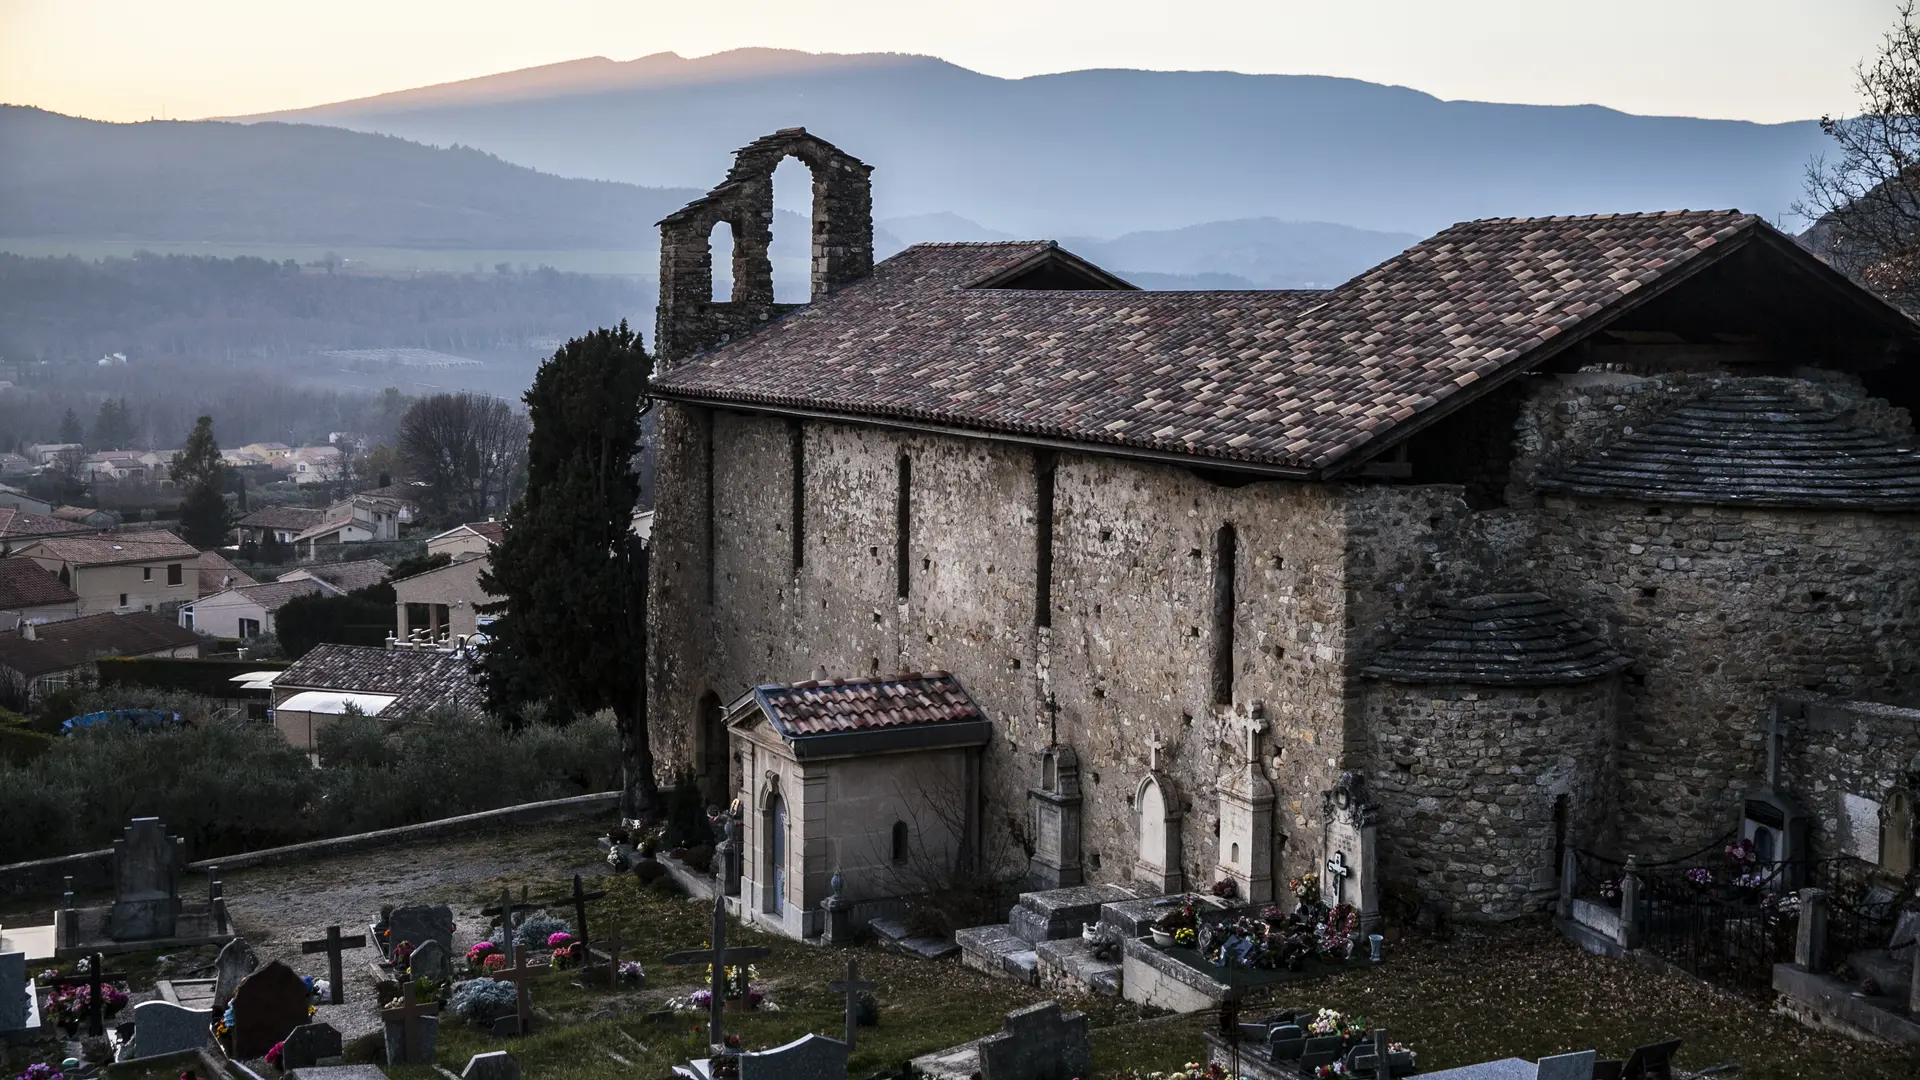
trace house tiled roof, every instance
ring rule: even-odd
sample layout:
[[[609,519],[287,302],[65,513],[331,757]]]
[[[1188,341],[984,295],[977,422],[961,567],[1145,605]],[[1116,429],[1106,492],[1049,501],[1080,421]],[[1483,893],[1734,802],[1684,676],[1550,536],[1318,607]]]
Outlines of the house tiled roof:
[[[671,368],[653,382],[662,396],[921,424],[1236,462],[1307,475],[1316,475],[1458,394],[1476,392],[1589,331],[1665,282],[1761,235],[1784,246],[1793,243],[1754,216],[1730,210],[1476,221],[1454,226],[1328,292],[1058,291],[973,287],[1050,250],[1043,242],[916,245],[878,265],[870,277]]]
[[[334,563],[313,564],[281,576],[279,580],[284,581],[293,575],[303,573],[333,586],[342,591],[350,592],[378,584],[385,581],[391,569],[387,564],[376,560],[357,560]]]
[[[199,554],[198,567],[198,595],[202,597],[236,587],[258,584],[256,580],[239,569],[218,552],[204,551]]]
[[[236,525],[243,528],[260,528],[299,532],[311,527],[324,519],[325,511],[320,509],[288,506],[269,506],[255,510],[239,520]]]
[[[491,544],[497,546],[504,538],[506,527],[504,522],[496,521],[468,522],[463,526],[480,536]]]
[[[90,533],[95,530],[87,526],[45,515],[28,514],[11,508],[0,508],[0,538],[16,538],[46,536],[66,536]]]
[[[477,712],[484,709],[484,695],[466,654],[457,650],[395,649],[322,643],[304,655],[275,680],[276,699],[286,690],[329,690],[394,695],[399,698],[380,715],[392,717],[429,709],[451,700],[458,707]]]
[[[15,556],[0,558],[0,609],[13,610],[33,607],[73,603],[78,600],[77,595],[54,575],[29,558]]]
[[[88,661],[104,657],[146,655],[199,644],[198,635],[165,618],[148,612],[133,612],[122,614],[106,613],[37,625],[33,629],[37,638],[30,640],[20,631],[0,634],[0,665],[26,678],[77,668]]]
[[[1546,685],[1578,683],[1600,678],[1629,666],[1631,661],[1616,653],[1567,612],[1536,592],[1480,595],[1455,602],[1431,617],[1416,622],[1396,641],[1362,669],[1362,674],[1391,681],[1483,685]]]
[[[309,579],[299,579],[291,581],[278,581],[237,587],[228,591],[239,595],[269,612],[277,611],[293,598],[323,591],[323,587],[319,582]]]
[[[985,715],[957,680],[944,671],[888,676],[801,682],[789,685],[769,685],[756,688],[754,696],[782,736],[795,737],[986,720]]]
[[[1836,414],[1799,399],[1785,389],[1761,386],[1719,388],[1625,435],[1596,454],[1536,481],[1541,490],[1564,494],[1696,504],[1920,510],[1920,448],[1853,425]]]
[[[157,531],[125,534],[102,534],[84,537],[54,537],[33,543],[34,552],[79,566],[109,565],[174,558],[185,559],[196,558],[200,552],[171,533]]]

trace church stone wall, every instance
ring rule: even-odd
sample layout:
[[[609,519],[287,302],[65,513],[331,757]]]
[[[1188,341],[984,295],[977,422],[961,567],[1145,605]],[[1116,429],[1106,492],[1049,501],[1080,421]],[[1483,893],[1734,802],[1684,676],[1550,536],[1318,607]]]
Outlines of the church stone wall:
[[[1380,867],[1386,881],[1415,889],[1423,899],[1449,902],[1456,914],[1470,918],[1506,918],[1538,910],[1555,896],[1557,885],[1556,839],[1581,846],[1594,834],[1607,809],[1606,778],[1615,735],[1617,684],[1610,679],[1572,686],[1524,687],[1473,687],[1370,681],[1364,691],[1364,726],[1372,794],[1380,806]]]
[[[1870,818],[1892,789],[1920,787],[1920,708],[1843,700],[1812,694],[1787,694],[1780,700],[1784,734],[1780,759],[1780,783],[1813,819],[1811,847],[1821,857],[1848,855],[1874,860],[1878,858],[1877,823]],[[1849,815],[1846,796],[1867,802]]]

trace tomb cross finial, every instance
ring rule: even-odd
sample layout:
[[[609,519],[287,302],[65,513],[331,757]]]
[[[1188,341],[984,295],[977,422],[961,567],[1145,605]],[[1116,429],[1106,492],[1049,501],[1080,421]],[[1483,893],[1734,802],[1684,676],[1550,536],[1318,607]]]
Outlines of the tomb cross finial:
[[[1161,750],[1168,744],[1155,732],[1148,742],[1149,756],[1149,771],[1158,771],[1160,767],[1159,755]]]
[[[1244,712],[1236,711],[1230,715],[1229,722],[1239,729],[1238,734],[1244,742],[1245,760],[1250,764],[1258,759],[1258,739],[1268,728],[1268,722],[1253,711]]]

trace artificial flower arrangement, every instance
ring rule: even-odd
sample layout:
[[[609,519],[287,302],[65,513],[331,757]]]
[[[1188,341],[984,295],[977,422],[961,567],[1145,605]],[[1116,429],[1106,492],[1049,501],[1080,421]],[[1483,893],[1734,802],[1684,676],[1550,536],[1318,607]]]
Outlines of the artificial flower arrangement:
[[[28,1066],[25,1070],[15,1076],[13,1080],[65,1080],[64,1074],[54,1067],[44,1063],[38,1063]]]
[[[470,968],[479,968],[483,966],[487,958],[500,953],[499,947],[493,942],[489,940],[482,940],[472,945],[467,951],[465,959]]]
[[[393,947],[389,956],[390,963],[396,971],[405,971],[409,970],[411,956],[415,947],[408,941],[403,941]]]
[[[586,951],[582,944],[570,942],[556,947],[551,954],[552,966],[563,969],[581,966]]]
[[[547,949],[560,949],[573,943],[574,937],[570,932],[560,931],[549,935],[546,942]]]
[[[486,972],[493,972],[504,970],[507,966],[505,954],[494,952],[485,956],[482,962],[482,969]]]
[[[1197,944],[1197,932],[1194,928],[1183,927],[1172,932],[1174,944],[1184,947],[1191,948]]]
[[[619,966],[618,976],[621,982],[631,984],[643,983],[645,978],[644,968],[641,963],[634,961],[622,961]]]
[[[1305,906],[1290,915],[1282,915],[1270,907],[1257,916],[1245,915],[1198,928],[1198,949],[1212,965],[1297,970],[1310,958],[1332,963],[1351,958],[1359,918],[1351,905],[1341,904],[1323,914]]]
[[[55,988],[49,996],[50,1012],[56,1022],[65,1025],[75,1025],[88,1019],[91,1011],[92,991],[90,984],[78,984]],[[114,986],[102,983],[101,990],[102,1016],[112,1017],[122,1010],[128,1002],[128,995]]]
[[[267,1064],[276,1068],[280,1068],[284,1059],[285,1042],[283,1040],[274,1044],[264,1055],[264,1059]]]

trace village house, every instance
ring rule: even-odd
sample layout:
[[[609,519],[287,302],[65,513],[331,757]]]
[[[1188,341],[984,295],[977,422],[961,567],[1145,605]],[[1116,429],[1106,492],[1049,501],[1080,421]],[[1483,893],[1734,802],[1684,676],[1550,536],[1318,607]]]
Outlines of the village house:
[[[321,563],[300,567],[279,575],[275,580],[285,582],[307,579],[317,580],[340,593],[352,592],[378,585],[387,580],[392,568],[378,560],[356,560],[333,563]]]
[[[31,559],[18,556],[0,557],[0,631],[16,630],[23,622],[44,623],[76,618],[79,614],[79,597],[53,574]]]
[[[272,718],[276,727],[292,746],[313,749],[317,733],[350,711],[366,716],[396,721],[444,707],[477,712],[484,707],[484,698],[466,650],[423,648],[386,648],[323,644],[310,651],[272,680]]]
[[[297,485],[304,486],[313,484],[338,482],[344,474],[345,460],[340,448],[330,446],[302,447],[294,450],[281,462],[289,468],[291,480]]]
[[[54,510],[52,516],[63,521],[71,522],[91,530],[107,529],[119,524],[120,519],[115,513],[97,508],[63,505]]]
[[[80,613],[154,611],[197,598],[199,551],[167,531],[45,538],[22,546],[18,553],[35,561],[74,591],[80,597]]]
[[[27,456],[36,467],[46,467],[54,464],[65,455],[84,453],[84,446],[79,443],[52,443],[50,444],[32,444],[27,447]]]
[[[90,526],[49,515],[43,515],[12,509],[0,509],[0,555],[12,553],[23,547],[47,538],[90,535],[96,531]]]
[[[477,611],[480,605],[498,602],[500,598],[481,587],[480,576],[490,565],[490,559],[484,555],[465,554],[449,564],[395,580],[397,635],[400,639],[450,644],[465,640],[483,631],[494,617]]]
[[[1768,780],[1766,723],[1783,692],[1881,700],[1920,690],[1920,464],[1909,411],[1920,399],[1920,328],[1757,217],[1728,210],[1477,221],[1454,226],[1329,291],[1144,292],[1049,241],[920,245],[873,265],[869,166],[795,128],[746,146],[723,184],[663,221],[654,396],[661,403],[648,662],[651,724],[661,770],[694,769],[710,798],[773,831],[766,806],[801,806],[788,767],[758,764],[788,740],[760,700],[836,685],[881,692],[897,672],[946,672],[993,730],[979,758],[983,818],[1018,850],[1052,850],[1033,880],[1169,890],[1218,886],[1256,904],[1281,895],[1290,876],[1333,869],[1333,890],[1391,890],[1480,919],[1536,912],[1554,899],[1569,849],[1670,858],[1727,834]],[[795,812],[745,858],[774,858],[776,929],[805,934],[836,867],[865,865],[869,826],[795,833]],[[791,154],[814,171],[812,302],[775,305],[768,254],[772,168]],[[1889,767],[1847,781],[1860,790],[1802,790],[1816,848],[1844,833],[1845,797],[1881,808],[1903,782]],[[1840,736],[1808,724],[1783,746],[1785,775],[1803,774]],[[732,297],[714,300],[709,236],[720,225],[733,235]],[[1072,795],[1048,785],[1047,762],[1077,761]],[[827,798],[878,797],[883,771]],[[1888,762],[1920,754],[1920,732],[1906,731]]]
[[[55,505],[18,488],[0,483],[0,508],[10,509],[32,515],[46,516],[52,514]]]
[[[160,616],[141,611],[123,614],[103,613],[43,624],[27,622],[12,631],[0,634],[0,676],[30,703],[37,703],[42,697],[74,683],[96,660],[111,657],[197,657],[200,653],[200,637]]]
[[[298,552],[303,552],[305,557],[315,557],[319,548],[335,544],[395,540],[399,538],[402,505],[393,500],[361,495],[355,495],[334,503],[327,508],[320,522],[295,535],[292,542]]]
[[[177,612],[177,622],[183,627],[220,638],[244,639],[277,634],[276,613],[294,597],[316,594],[339,595],[339,591],[313,578],[237,586],[183,605]]]
[[[315,508],[287,506],[266,506],[252,511],[238,520],[235,524],[240,544],[264,545],[270,543],[291,545],[295,537],[309,529],[322,524],[327,518],[327,510]]]
[[[492,549],[500,543],[505,533],[505,522],[487,521],[461,524],[429,538],[426,542],[426,551],[429,556],[443,554],[455,559],[468,555],[490,556]]]
[[[238,586],[257,584],[256,580],[242,571],[217,551],[202,551],[199,556],[198,567],[199,586],[197,596],[204,597]]]

